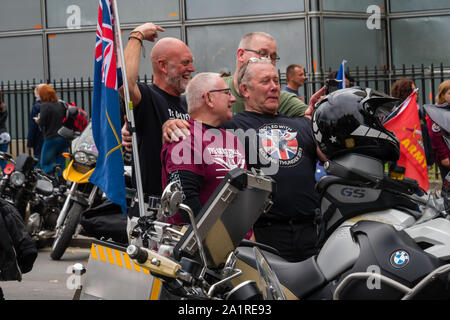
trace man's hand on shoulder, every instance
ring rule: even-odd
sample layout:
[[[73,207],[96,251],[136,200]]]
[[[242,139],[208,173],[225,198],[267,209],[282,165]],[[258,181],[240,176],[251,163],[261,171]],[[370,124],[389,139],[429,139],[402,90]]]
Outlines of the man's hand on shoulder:
[[[169,142],[177,142],[181,139],[183,140],[189,136],[190,136],[190,130],[189,132],[190,125],[187,120],[175,119],[169,119],[164,123],[162,127],[163,143]]]

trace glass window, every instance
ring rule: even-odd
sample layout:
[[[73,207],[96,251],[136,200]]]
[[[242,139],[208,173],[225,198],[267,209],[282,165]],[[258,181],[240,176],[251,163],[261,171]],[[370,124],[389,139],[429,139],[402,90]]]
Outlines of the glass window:
[[[284,73],[287,66],[293,63],[305,65],[306,61],[305,34],[304,19],[293,20],[262,22],[218,25],[187,27],[187,34],[188,44],[194,56],[194,65],[197,72],[215,72],[226,71],[234,74],[236,63],[236,51],[242,37],[248,33],[258,31],[266,32],[270,34],[277,40],[278,52],[281,59],[277,64],[277,69]],[[289,37],[285,36],[289,33]]]
[[[149,22],[175,20],[181,20],[179,4],[179,0],[166,0],[162,1],[158,0],[125,0],[121,1],[119,0],[118,3],[119,20],[121,24],[126,23]]]
[[[48,34],[49,61],[50,77],[51,79],[70,78],[91,77],[93,80],[94,54],[95,43],[96,35],[94,30],[90,32],[76,33],[52,34]]]
[[[47,0],[47,20],[48,27],[57,27],[76,28],[82,26],[87,26],[96,25],[97,21],[98,9],[99,4],[98,0]],[[179,7],[179,0],[167,0],[163,1],[151,0],[124,0],[117,2],[120,23],[134,23],[154,21],[180,20]]]
[[[225,1],[221,0],[186,0],[186,19],[193,19],[214,18],[223,17],[232,17],[250,15],[285,13],[300,12],[304,11],[304,0],[283,0],[281,6],[279,2],[269,0],[229,0]]]
[[[69,78],[70,79],[83,77],[85,79],[89,77],[93,78],[95,36],[95,32],[85,32],[81,33],[75,33],[53,34],[49,34],[49,59],[51,79]],[[145,74],[151,78],[152,70],[150,60],[150,53],[154,43],[146,41],[144,43],[146,55],[145,59],[141,54],[141,62],[139,75],[143,78]],[[180,28],[166,28],[166,32],[159,34],[160,38],[165,37],[175,37],[180,39]],[[130,30],[122,30],[122,46],[126,47]]]
[[[0,31],[22,30],[31,29],[42,29],[41,12],[40,1],[32,0],[16,0],[12,1],[1,1],[0,18]]]
[[[390,8],[391,12],[398,12],[417,11],[428,10],[445,9],[450,8],[450,2],[447,0],[430,0],[426,1],[420,0],[396,0],[394,1],[390,1]]]
[[[42,37],[41,35],[36,35],[32,36],[20,36],[0,38],[0,81],[29,80],[31,81],[34,78],[38,80],[44,78],[43,60]]]
[[[76,29],[82,26],[91,26],[97,24],[97,20],[99,1],[97,0],[46,0],[46,10],[47,26],[50,28],[62,27],[72,29]]]
[[[324,11],[337,11],[360,12],[367,12],[369,6],[376,5],[383,9],[384,5],[384,0],[357,0],[359,1],[351,0],[322,0],[322,7]]]
[[[327,71],[330,68],[336,70],[344,59],[348,61],[347,66],[351,69],[367,66],[371,69],[375,66],[386,65],[386,51],[384,39],[383,22],[380,29],[368,29],[365,19],[352,19],[324,18],[324,39],[325,67]]]
[[[395,19],[391,20],[392,46],[392,53],[393,65],[398,66],[404,64],[408,66],[413,64],[418,65],[423,64],[427,65],[433,63],[436,65],[442,62],[446,66],[450,65],[450,44],[447,40],[448,36],[448,31],[450,27],[450,16],[443,16],[439,17],[427,17],[415,18]]]

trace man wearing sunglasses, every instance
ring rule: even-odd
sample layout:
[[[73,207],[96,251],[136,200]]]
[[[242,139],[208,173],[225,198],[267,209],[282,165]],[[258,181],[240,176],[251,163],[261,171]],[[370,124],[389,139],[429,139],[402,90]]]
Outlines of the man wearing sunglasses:
[[[294,262],[304,260],[316,253],[317,229],[314,222],[316,209],[319,205],[319,197],[315,190],[315,166],[318,158],[325,159],[318,149],[313,138],[310,119],[303,117],[296,117],[292,118],[278,113],[280,95],[279,76],[270,59],[251,57],[238,72],[237,85],[244,100],[245,110],[233,116],[231,120],[224,123],[222,127],[233,130],[245,147],[247,167],[261,170],[272,177],[277,182],[277,191],[274,197],[272,206],[268,213],[262,215],[254,225],[254,235],[257,241],[276,248],[285,259]],[[256,137],[252,137],[248,132],[255,132]]]
[[[180,183],[184,196],[183,203],[187,204],[193,211],[196,216],[228,172],[237,167],[245,169],[246,165],[244,148],[237,138],[231,133],[219,128],[225,122],[231,119],[231,105],[236,99],[231,94],[230,89],[218,73],[199,73],[189,83],[186,90],[186,96],[190,118],[190,134],[188,138],[177,142],[164,144],[161,154],[163,188],[171,182],[176,181]],[[171,218],[170,222],[176,225],[190,223],[189,216],[185,211],[181,211]]]

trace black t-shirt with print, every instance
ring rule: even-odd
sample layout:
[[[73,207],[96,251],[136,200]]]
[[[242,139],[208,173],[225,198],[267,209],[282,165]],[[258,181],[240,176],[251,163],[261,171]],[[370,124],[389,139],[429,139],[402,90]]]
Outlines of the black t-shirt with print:
[[[134,107],[134,115],[136,128],[140,167],[142,179],[143,192],[147,195],[160,196],[162,192],[161,173],[161,161],[160,156],[162,148],[162,125],[169,119],[175,118],[182,119],[189,119],[187,108],[186,100],[184,96],[179,97],[173,96],[162,90],[153,84],[149,85],[142,83],[137,83],[142,97],[140,104]],[[134,169],[133,171],[133,182],[134,180]]]
[[[246,154],[247,167],[258,169],[265,168],[267,173],[277,182],[274,204],[269,212],[265,217],[270,219],[285,220],[289,219],[301,221],[307,217],[312,218],[315,214],[315,209],[318,208],[319,197],[315,189],[315,168],[317,160],[316,145],[313,139],[309,118],[291,118],[281,115],[261,114],[245,111],[232,116],[233,118],[221,126],[232,130],[244,145]]]

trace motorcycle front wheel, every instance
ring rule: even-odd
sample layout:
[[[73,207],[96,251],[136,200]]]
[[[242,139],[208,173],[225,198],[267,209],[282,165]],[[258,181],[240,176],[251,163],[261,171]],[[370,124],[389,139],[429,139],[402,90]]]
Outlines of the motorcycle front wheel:
[[[62,256],[67,248],[70,244],[72,238],[75,233],[78,224],[80,220],[81,215],[84,210],[84,208],[80,203],[74,202],[71,207],[63,224],[60,231],[56,236],[52,246],[52,250],[49,256],[54,260],[59,260]]]

